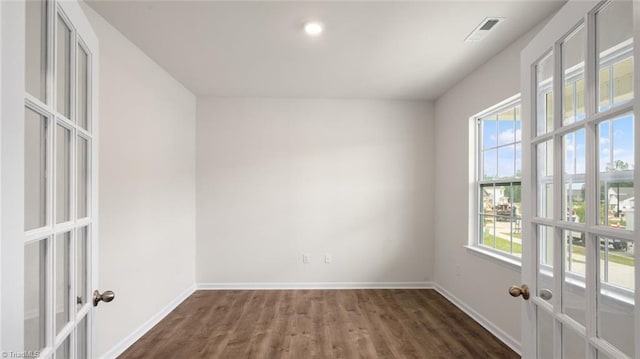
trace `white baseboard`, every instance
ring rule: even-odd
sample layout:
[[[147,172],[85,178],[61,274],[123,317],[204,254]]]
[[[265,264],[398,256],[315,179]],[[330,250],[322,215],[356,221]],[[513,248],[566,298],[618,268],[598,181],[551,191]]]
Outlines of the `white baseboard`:
[[[100,357],[103,359],[109,359],[116,358],[120,355],[163,319],[196,290],[196,285],[192,284],[185,290],[181,293],[167,305],[157,313],[150,318],[144,323],[129,335],[123,339],[110,350]]]
[[[272,290],[295,289],[421,289],[434,288],[433,282],[313,282],[309,283],[291,282],[259,282],[249,283],[196,283],[197,290]]]
[[[521,346],[520,342],[516,340],[497,326],[480,314],[466,304],[451,293],[446,290],[436,283],[433,288],[448,300],[468,315],[475,321],[495,336],[506,345],[518,354],[521,355]]]

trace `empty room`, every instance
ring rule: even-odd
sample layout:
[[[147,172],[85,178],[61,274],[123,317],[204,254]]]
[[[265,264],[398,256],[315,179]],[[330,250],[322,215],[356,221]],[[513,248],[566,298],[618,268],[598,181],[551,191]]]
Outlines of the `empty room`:
[[[635,0],[224,1],[202,0],[0,0],[0,355],[4,358],[82,359],[143,358],[497,358],[640,358],[639,274],[635,207],[636,157],[640,157],[640,117],[639,78],[640,2]]]

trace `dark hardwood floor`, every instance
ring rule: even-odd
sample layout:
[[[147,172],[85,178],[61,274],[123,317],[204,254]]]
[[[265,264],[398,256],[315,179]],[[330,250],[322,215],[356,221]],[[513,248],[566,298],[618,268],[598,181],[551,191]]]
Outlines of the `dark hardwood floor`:
[[[398,290],[294,290],[218,291],[197,291],[119,357],[122,358],[290,358],[295,359],[318,358],[517,358],[518,355],[434,290]]]

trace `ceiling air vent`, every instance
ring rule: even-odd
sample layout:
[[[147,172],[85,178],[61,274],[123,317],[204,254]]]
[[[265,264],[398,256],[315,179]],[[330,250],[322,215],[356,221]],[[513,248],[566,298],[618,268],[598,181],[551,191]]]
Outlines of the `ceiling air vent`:
[[[489,18],[485,18],[472,32],[465,40],[465,42],[478,42],[484,39],[488,35],[491,30],[495,29],[495,27],[504,21],[504,18],[491,17]]]

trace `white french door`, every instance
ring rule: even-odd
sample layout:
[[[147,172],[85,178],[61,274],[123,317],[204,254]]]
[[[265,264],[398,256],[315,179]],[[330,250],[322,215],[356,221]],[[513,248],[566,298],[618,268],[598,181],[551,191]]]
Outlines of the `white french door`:
[[[25,2],[5,2],[1,3],[2,25],[1,59],[2,63],[2,224],[1,340],[2,352],[6,357],[72,358],[87,358],[92,356],[93,299],[92,290],[96,287],[97,229],[97,95],[98,44],[97,38],[77,1],[29,0]]]
[[[524,358],[640,358],[640,314],[637,306],[640,277],[637,263],[640,258],[638,232],[634,225],[640,218],[634,207],[635,188],[640,179],[636,164],[639,154],[640,131],[637,121],[640,109],[638,95],[639,52],[637,42],[640,37],[640,1],[569,1],[521,53],[523,130],[523,195],[528,206],[523,206],[524,227],[522,280],[529,288],[531,298],[523,303],[522,348]]]

